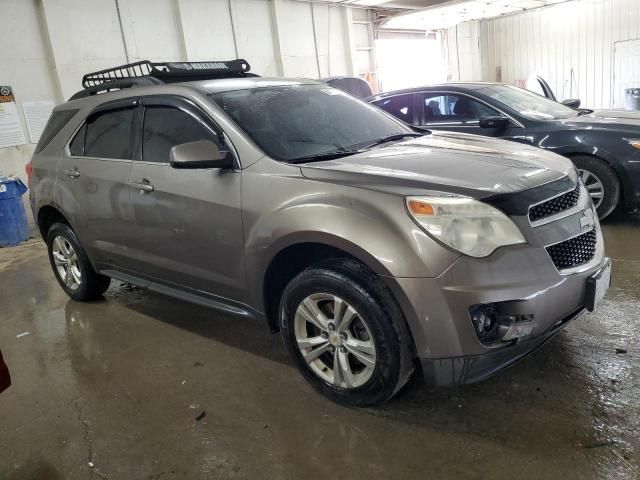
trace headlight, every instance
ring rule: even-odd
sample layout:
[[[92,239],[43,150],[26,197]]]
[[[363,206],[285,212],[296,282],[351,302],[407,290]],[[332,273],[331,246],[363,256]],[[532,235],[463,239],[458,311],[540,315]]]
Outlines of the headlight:
[[[406,203],[409,213],[422,228],[429,234],[449,246],[467,255],[475,257],[485,257],[501,246],[527,243],[514,223],[504,214],[490,205],[466,197],[448,197],[422,196],[420,197],[406,197]]]
[[[623,140],[626,140],[630,145],[639,150],[640,150],[640,139],[636,138],[637,139],[630,139],[626,138]]]

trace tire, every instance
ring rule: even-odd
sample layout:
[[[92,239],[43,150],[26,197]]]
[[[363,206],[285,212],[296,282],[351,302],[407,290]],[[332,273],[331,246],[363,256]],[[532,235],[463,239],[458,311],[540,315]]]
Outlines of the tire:
[[[597,208],[598,215],[601,220],[605,218],[614,211],[619,202],[621,189],[620,182],[616,173],[605,161],[598,158],[584,155],[579,155],[571,158],[574,164],[579,171],[585,184],[592,195],[599,192],[598,184],[602,185],[602,189],[604,195],[601,199],[592,197],[594,204]]]
[[[68,296],[77,301],[85,301],[97,299],[107,290],[110,284],[110,278],[95,272],[74,231],[67,225],[63,223],[54,223],[50,228],[47,234],[47,247],[49,259],[56,279]]]
[[[282,337],[289,355],[306,380],[320,393],[338,403],[351,406],[370,406],[380,404],[390,399],[408,382],[414,370],[413,342],[403,316],[393,297],[382,281],[364,266],[352,260],[333,259],[324,261],[308,268],[295,277],[286,287],[281,299],[279,311]],[[329,322],[324,324],[324,331],[314,322],[310,322],[304,312],[321,312],[320,317]],[[336,318],[334,313],[336,305],[341,306],[343,322],[331,331],[329,326]],[[303,355],[317,358],[308,362]],[[324,348],[324,352],[319,357],[315,353]]]

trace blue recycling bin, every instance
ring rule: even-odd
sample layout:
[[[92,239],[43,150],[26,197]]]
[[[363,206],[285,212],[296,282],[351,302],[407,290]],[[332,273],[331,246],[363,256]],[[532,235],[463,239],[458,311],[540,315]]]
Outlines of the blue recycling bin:
[[[18,245],[29,238],[29,227],[21,196],[28,190],[21,180],[13,178],[0,177],[0,247],[4,247],[14,245]]]

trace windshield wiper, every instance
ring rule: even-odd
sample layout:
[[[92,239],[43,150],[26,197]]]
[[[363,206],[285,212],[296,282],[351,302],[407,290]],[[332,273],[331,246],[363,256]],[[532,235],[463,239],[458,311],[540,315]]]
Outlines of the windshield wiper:
[[[289,163],[304,163],[309,162],[331,160],[363,152],[361,150],[341,150],[337,151],[302,157],[288,160]]]
[[[424,136],[426,132],[424,133],[411,132],[402,133],[394,134],[381,138],[363,147],[364,148],[369,148],[390,142],[403,139],[403,138],[412,137],[412,138]]]

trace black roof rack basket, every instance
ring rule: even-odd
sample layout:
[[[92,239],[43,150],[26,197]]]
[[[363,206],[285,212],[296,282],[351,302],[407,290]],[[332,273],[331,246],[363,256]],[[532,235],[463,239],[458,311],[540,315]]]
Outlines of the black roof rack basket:
[[[83,76],[82,83],[84,90],[74,95],[72,99],[84,97],[112,90],[154,84],[171,83],[222,78],[253,77],[257,75],[250,73],[250,64],[244,59],[223,61],[181,62],[153,62],[146,60],[89,73]]]

